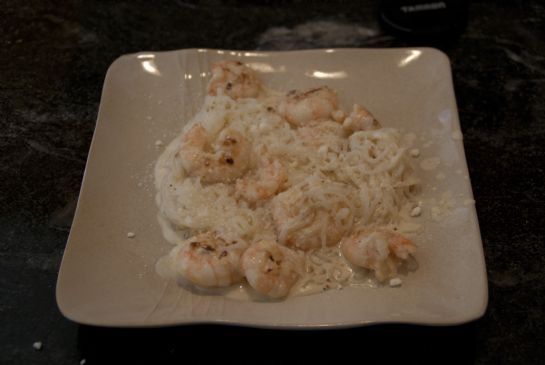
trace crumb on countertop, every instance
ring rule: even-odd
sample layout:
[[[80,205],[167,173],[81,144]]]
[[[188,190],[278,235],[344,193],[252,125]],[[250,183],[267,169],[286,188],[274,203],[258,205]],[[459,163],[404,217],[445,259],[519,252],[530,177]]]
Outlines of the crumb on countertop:
[[[128,238],[133,238],[137,235],[133,232],[128,232],[127,235]]]
[[[38,341],[34,342],[32,346],[33,346],[34,349],[38,351],[42,349],[43,345],[42,342]]]

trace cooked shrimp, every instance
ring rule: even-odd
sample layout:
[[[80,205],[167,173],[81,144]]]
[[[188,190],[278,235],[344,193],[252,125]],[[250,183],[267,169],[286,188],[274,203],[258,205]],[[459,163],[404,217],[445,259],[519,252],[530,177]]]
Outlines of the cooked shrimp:
[[[227,129],[222,130],[215,141],[210,136],[200,124],[196,124],[182,135],[181,146],[177,155],[179,158],[183,167],[190,176],[199,176],[204,183],[213,183],[229,181],[243,175],[247,168],[249,160],[250,147],[248,142],[241,134],[236,131]]]
[[[353,110],[349,116],[345,118],[343,124],[343,128],[350,134],[356,131],[367,130],[372,130],[380,128],[380,124],[368,110],[358,104],[354,104]]]
[[[333,217],[325,210],[299,208],[296,214],[291,214],[288,201],[274,198],[272,208],[273,218],[280,242],[288,246],[304,250],[308,250],[333,245],[339,242],[345,231],[341,225],[335,224],[335,217],[336,213],[332,212]],[[347,208],[343,208],[342,214],[346,214]]]
[[[261,88],[261,84],[258,79],[253,70],[245,66],[241,62],[235,61],[221,61],[213,64],[212,67],[212,77],[208,85],[208,94],[214,96],[218,94],[220,89],[221,89],[223,93],[234,99],[247,98],[255,98],[260,94]]]
[[[350,231],[353,223],[353,208],[351,200],[351,191],[348,185],[335,182],[315,176],[311,176],[304,181],[275,196],[272,200],[271,211],[279,242],[284,245],[304,250],[308,250],[337,244],[346,233]]]
[[[246,176],[237,180],[236,185],[236,190],[237,194],[250,202],[255,203],[262,201],[272,196],[281,189],[287,178],[286,168],[276,159],[272,161],[267,160],[257,169],[255,173]]]
[[[351,235],[342,241],[341,246],[341,250],[345,258],[353,265],[365,268],[373,271],[377,280],[382,282],[386,279],[395,277],[397,273],[397,269],[403,260],[407,260],[410,254],[415,254],[416,248],[413,242],[399,234],[388,230],[364,230]]]
[[[281,298],[287,296],[290,290],[299,277],[299,271],[302,263],[296,253],[288,248],[280,245],[273,241],[268,240],[264,240],[253,244],[246,250],[242,256],[242,268],[245,276],[249,284],[258,292],[271,298]]]
[[[303,126],[313,121],[317,121],[331,118],[333,113],[338,109],[338,101],[336,93],[331,89],[326,86],[321,87],[298,93],[295,91],[290,92],[279,104],[278,109],[279,114],[286,118],[288,122],[296,126]]]
[[[247,247],[246,242],[240,239],[234,240],[223,237],[214,232],[206,232],[190,238],[181,243],[170,252],[169,257],[170,262],[174,271],[188,281],[195,285],[202,287],[225,287],[240,282],[243,276],[240,270],[240,259],[242,254]]]

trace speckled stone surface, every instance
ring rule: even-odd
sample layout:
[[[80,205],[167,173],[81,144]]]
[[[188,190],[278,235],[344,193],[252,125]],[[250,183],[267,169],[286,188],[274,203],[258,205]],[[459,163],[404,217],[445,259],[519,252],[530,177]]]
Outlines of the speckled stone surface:
[[[0,363],[78,364],[84,357],[89,365],[115,359],[129,360],[146,359],[178,364],[195,351],[204,359],[228,359],[244,363],[319,360],[362,359],[358,362],[375,363],[398,359],[411,362],[458,363],[540,363],[545,357],[544,344],[545,268],[545,169],[545,5],[538,1],[472,1],[468,27],[459,39],[435,43],[399,41],[380,29],[376,20],[376,2],[338,1],[321,2],[297,1],[243,1],[68,1],[64,2],[4,0],[0,9],[0,191]],[[388,325],[340,331],[282,332],[207,326],[143,330],[111,329],[80,326],[63,319],[56,306],[54,294],[57,274],[69,230],[97,114],[102,84],[108,65],[121,54],[145,50],[155,51],[195,47],[266,50],[333,47],[388,47],[434,45],[444,50],[451,59],[466,151],[485,250],[489,282],[489,307],[484,318],[466,325],[442,328]],[[246,353],[248,347],[261,350],[257,358]],[[40,352],[32,348],[34,341],[44,342]]]

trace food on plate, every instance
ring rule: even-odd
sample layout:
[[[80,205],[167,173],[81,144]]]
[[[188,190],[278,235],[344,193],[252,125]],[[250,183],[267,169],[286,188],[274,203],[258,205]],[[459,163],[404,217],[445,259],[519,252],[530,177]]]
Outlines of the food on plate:
[[[187,280],[195,285],[205,287],[223,287],[232,285],[241,281],[243,277],[240,266],[240,258],[243,252],[247,249],[248,245],[242,240],[231,239],[223,237],[216,232],[208,232],[199,234],[184,241],[173,249],[169,254],[174,270],[179,273]]]
[[[301,258],[292,250],[271,240],[262,240],[251,245],[244,253],[242,257],[242,266],[244,275],[251,286],[258,292],[271,298],[281,298],[286,296],[299,277],[299,272],[302,265]]]
[[[327,85],[280,93],[266,88],[253,70],[237,61],[220,61],[213,65],[205,99],[200,110],[183,128],[183,132],[169,144],[156,163],[155,174],[160,221],[166,239],[176,246],[161,261],[166,273],[195,288],[243,290],[258,298],[279,299],[292,295],[308,294],[360,284],[371,277],[377,282],[384,283],[398,277],[399,269],[413,259],[417,247],[408,237],[407,227],[419,193],[419,182],[411,165],[410,157],[398,130],[384,126],[363,106],[356,104],[348,114],[343,110],[337,93]]]
[[[412,241],[399,234],[385,230],[376,230],[366,231],[364,230],[353,234],[346,238],[341,243],[341,251],[344,256],[351,264],[372,270],[379,281],[383,281],[388,278],[394,278],[397,274],[397,269],[403,261],[408,259],[409,255],[415,253],[416,247]]]

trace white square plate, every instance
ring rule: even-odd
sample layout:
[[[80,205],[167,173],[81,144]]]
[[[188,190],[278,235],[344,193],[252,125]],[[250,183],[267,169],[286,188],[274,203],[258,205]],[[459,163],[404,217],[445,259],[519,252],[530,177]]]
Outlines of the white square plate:
[[[79,323],[110,326],[155,326],[200,323],[219,323],[278,328],[342,327],[391,322],[441,325],[462,323],[479,317],[485,312],[487,301],[487,285],[483,251],[462,142],[448,58],[441,52],[428,48],[411,49],[336,49],[284,52],[242,52],[197,49],[155,53],[144,53],[122,56],[111,65],[106,76],[97,123],[88,159],[77,209],[60,270],[57,286],[57,303],[65,316]],[[419,247],[416,257],[420,268],[404,278],[400,288],[348,288],[271,303],[238,301],[218,296],[200,296],[184,290],[157,275],[154,266],[158,258],[168,252],[171,246],[164,240],[156,217],[158,210],[154,201],[155,192],[152,180],[153,165],[162,150],[154,145],[158,139],[167,143],[179,133],[183,125],[199,108],[203,99],[211,63],[220,59],[238,59],[258,71],[265,84],[278,91],[326,84],[337,90],[345,110],[354,102],[362,103],[385,125],[415,133],[415,146],[422,151],[415,165],[430,158],[439,158],[440,164],[435,170],[417,169],[422,179],[426,204],[419,222],[426,229],[415,241]],[[135,238],[127,238],[127,232],[135,232]]]

